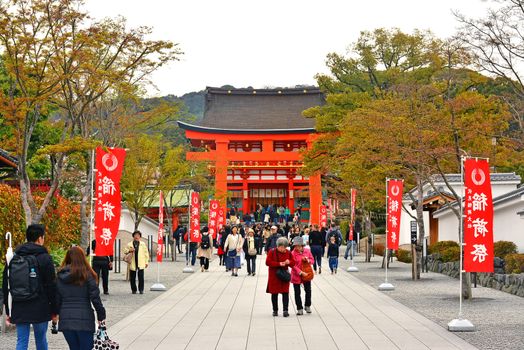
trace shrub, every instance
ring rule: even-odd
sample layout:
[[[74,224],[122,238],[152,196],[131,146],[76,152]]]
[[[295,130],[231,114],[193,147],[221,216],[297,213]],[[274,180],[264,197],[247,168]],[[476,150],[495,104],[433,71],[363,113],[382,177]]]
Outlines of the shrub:
[[[524,254],[518,254],[514,253],[516,254],[510,254],[506,255],[505,262],[505,269],[506,273],[510,274],[513,273],[515,274],[524,273]]]
[[[373,247],[374,254],[382,256],[384,255],[385,248],[384,244],[379,243],[375,243]]]
[[[516,244],[510,241],[498,241],[494,243],[494,254],[495,256],[500,258],[505,259],[508,254],[516,254],[517,252],[517,248]]]
[[[440,255],[442,251],[446,249],[451,247],[455,247],[460,248],[458,243],[454,241],[440,241],[429,246],[429,253],[432,254],[439,253]]]
[[[396,251],[396,254],[397,260],[406,263],[411,263],[412,261],[411,251],[406,250],[402,249],[400,249]]]
[[[448,262],[459,261],[460,253],[460,248],[457,244],[457,246],[452,246],[441,250],[439,254],[440,254],[440,260],[443,262]]]

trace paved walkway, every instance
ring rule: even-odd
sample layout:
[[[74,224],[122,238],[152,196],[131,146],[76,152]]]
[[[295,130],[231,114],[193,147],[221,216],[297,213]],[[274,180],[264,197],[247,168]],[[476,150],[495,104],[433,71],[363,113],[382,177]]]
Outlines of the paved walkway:
[[[254,277],[245,275],[245,269],[241,270],[238,277],[231,277],[215,260],[207,273],[197,272],[110,328],[109,335],[121,344],[121,349],[229,349],[392,349],[476,349],[469,344],[440,326],[406,307],[342,270],[336,275],[331,275],[327,270],[313,279],[313,313],[296,317],[294,299],[290,292],[290,317],[272,317],[270,297],[265,292],[267,280],[267,270],[262,255],[257,262],[258,274]]]

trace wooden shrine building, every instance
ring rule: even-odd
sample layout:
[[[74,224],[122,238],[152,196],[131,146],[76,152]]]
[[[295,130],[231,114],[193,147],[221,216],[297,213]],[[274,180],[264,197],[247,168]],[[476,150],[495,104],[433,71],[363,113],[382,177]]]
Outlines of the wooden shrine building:
[[[258,205],[285,205],[292,214],[299,204],[302,208],[302,220],[318,223],[320,206],[322,201],[320,174],[309,177],[304,177],[298,173],[303,164],[300,151],[311,146],[316,136],[314,126],[315,120],[302,117],[302,112],[311,107],[323,104],[323,95],[318,88],[290,89],[228,89],[207,87],[206,92],[204,117],[197,125],[178,122],[195,151],[187,152],[187,160],[208,161],[215,178],[216,197],[224,202],[227,195],[227,207],[236,206],[243,215],[256,211]]]

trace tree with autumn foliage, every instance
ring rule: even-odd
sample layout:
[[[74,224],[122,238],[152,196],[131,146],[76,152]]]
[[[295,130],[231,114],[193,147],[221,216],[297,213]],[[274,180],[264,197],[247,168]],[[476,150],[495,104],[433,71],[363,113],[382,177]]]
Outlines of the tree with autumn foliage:
[[[163,65],[176,59],[181,53],[176,44],[166,41],[150,40],[151,29],[146,26],[128,30],[123,18],[95,21],[82,11],[82,2],[75,0],[10,0],[0,3],[0,47],[2,51],[7,78],[0,93],[0,113],[14,134],[15,153],[19,160],[19,175],[22,203],[27,223],[39,223],[59,186],[72,155],[79,152],[84,155],[85,161],[73,163],[84,170],[86,177],[82,192],[81,215],[83,226],[82,242],[87,244],[88,202],[92,172],[91,163],[92,151],[99,142],[100,115],[96,113],[101,101],[124,101],[140,96],[151,73]],[[60,130],[58,141],[40,150],[41,157],[47,157],[51,165],[51,186],[42,203],[38,206],[32,193],[30,173],[28,169],[29,150],[37,125],[51,114],[55,114],[55,126]]]
[[[419,230],[419,245],[423,241],[424,235],[422,185],[434,175],[460,171],[460,156],[465,153],[478,156],[490,156],[494,151],[490,140],[507,132],[509,116],[506,105],[498,98],[481,94],[479,89],[488,79],[468,68],[468,51],[452,40],[444,41],[433,37],[430,33],[420,32],[405,34],[397,30],[378,29],[373,32],[363,32],[348,58],[333,53],[327,57],[331,75],[319,75],[317,79],[320,86],[327,94],[325,105],[305,111],[306,116],[317,118],[317,128],[322,134],[312,149],[305,154],[306,171],[332,172],[346,182],[346,188],[356,187],[369,203],[383,203],[386,177],[404,178],[407,186],[417,186],[418,198],[413,198]],[[497,161],[503,163],[508,157],[508,149],[499,144]],[[420,278],[421,249],[417,249],[415,279]]]

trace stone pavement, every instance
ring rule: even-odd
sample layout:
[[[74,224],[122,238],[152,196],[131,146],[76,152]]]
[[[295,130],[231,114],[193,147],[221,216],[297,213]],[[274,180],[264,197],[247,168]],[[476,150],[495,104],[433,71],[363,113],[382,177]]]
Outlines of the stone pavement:
[[[464,316],[476,326],[476,332],[459,332],[455,334],[474,346],[484,350],[520,350],[524,349],[524,313],[515,310],[524,310],[524,298],[497,290],[479,286],[472,289],[473,299],[464,301],[463,306]],[[390,265],[389,274],[389,281],[395,286],[395,290],[387,292],[388,296],[428,318],[445,329],[448,322],[457,317],[459,304],[459,280],[446,275],[432,272],[422,273],[420,281],[411,280],[411,264],[402,263],[395,259]],[[384,271],[381,267],[382,256],[375,256],[370,263],[365,263],[363,253],[356,257],[356,265],[360,271],[351,274],[376,289],[384,280]],[[344,268],[350,266],[350,262],[340,258],[340,266]]]
[[[257,262],[257,273],[255,277],[247,276],[243,268],[239,273],[239,277],[233,277],[214,261],[207,273],[196,272],[160,296],[123,319],[109,329],[109,335],[121,344],[121,349],[229,349],[417,349],[476,349],[474,347],[447,330],[380,292],[343,270],[332,276],[327,269],[313,280],[312,296],[314,313],[296,317],[293,293],[290,293],[290,318],[283,318],[281,309],[279,317],[272,317],[270,297],[265,292],[267,280],[267,268],[264,263],[265,256],[260,256]]]
[[[101,295],[102,301],[106,310],[108,327],[112,325],[131,314],[138,309],[160,295],[160,292],[150,292],[148,288],[156,281],[157,271],[156,262],[152,262],[145,273],[145,285],[146,289],[143,295],[137,294],[132,296],[131,292],[129,282],[125,280],[126,265],[123,261],[121,264],[122,273],[118,273],[110,272],[109,291],[111,295]],[[185,265],[183,257],[179,256],[177,262],[165,261],[162,264],[160,270],[160,278],[162,283],[168,288],[175,286],[189,276],[181,271]],[[16,345],[16,330],[12,327],[4,334],[0,334],[0,349],[15,349]],[[47,337],[50,350],[61,350],[68,349],[67,343],[61,333],[55,335],[48,331]],[[33,334],[31,333],[29,349],[31,350],[35,349]]]

